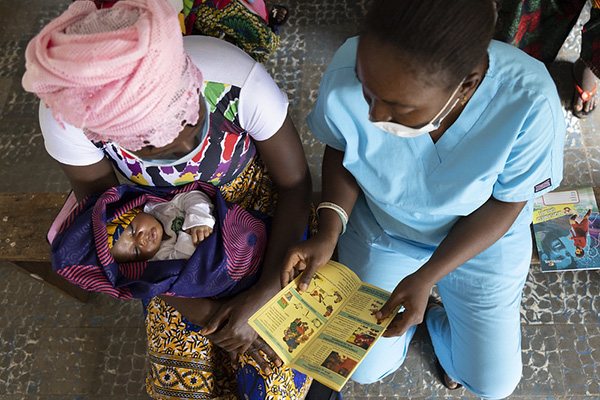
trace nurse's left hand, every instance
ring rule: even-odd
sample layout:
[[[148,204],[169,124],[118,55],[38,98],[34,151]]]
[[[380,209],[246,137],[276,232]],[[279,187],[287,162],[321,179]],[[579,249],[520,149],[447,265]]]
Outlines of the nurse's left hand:
[[[432,288],[432,284],[425,282],[419,277],[416,272],[404,278],[396,287],[388,300],[374,316],[379,320],[385,319],[400,305],[404,306],[404,311],[397,314],[387,328],[383,335],[385,337],[402,336],[411,326],[419,324],[423,321],[428,299]]]

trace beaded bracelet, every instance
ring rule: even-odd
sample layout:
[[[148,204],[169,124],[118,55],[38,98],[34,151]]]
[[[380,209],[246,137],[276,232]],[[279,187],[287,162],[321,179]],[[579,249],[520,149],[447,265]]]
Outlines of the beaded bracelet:
[[[317,209],[317,213],[320,209],[325,208],[333,210],[337,213],[340,218],[342,222],[342,230],[340,234],[341,235],[345,233],[348,220],[348,216],[345,210],[340,206],[334,203],[330,202],[322,202],[318,205]]]

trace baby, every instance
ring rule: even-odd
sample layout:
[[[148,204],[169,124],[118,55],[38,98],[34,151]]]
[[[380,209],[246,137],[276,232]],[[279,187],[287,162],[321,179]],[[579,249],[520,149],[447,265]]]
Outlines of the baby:
[[[207,195],[199,191],[191,191],[176,195],[171,201],[159,203],[155,202],[149,202],[145,204],[143,209],[135,208],[107,224],[110,252],[116,262],[121,263],[152,260],[183,259],[189,258],[194,252],[196,246],[213,232],[215,220],[212,214],[213,206]]]

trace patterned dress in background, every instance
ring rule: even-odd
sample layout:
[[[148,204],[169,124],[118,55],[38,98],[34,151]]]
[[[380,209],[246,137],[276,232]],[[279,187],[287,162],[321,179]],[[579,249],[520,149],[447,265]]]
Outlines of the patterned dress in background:
[[[587,0],[500,0],[495,38],[499,40],[516,46],[535,58],[547,64],[553,62],[571,30],[577,21]],[[597,77],[600,77],[600,0],[593,0],[590,15],[590,19],[584,26],[582,32],[582,46],[580,57],[583,61]]]
[[[251,11],[238,0],[185,0],[184,7],[186,34],[200,34],[219,38],[227,41],[237,46],[257,61],[262,63],[266,61],[272,52],[276,50],[280,43],[280,37],[267,25],[268,21],[264,19],[265,15],[262,11],[263,16]]]

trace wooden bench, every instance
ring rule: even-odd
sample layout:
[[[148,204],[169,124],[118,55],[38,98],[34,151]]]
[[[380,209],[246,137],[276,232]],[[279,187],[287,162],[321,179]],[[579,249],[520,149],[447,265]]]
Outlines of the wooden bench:
[[[80,302],[86,302],[90,293],[70,283],[52,270],[50,259],[50,246],[46,238],[47,233],[51,225],[67,198],[68,194],[56,193],[0,193],[0,261],[9,263],[23,272],[58,291]]]
[[[50,262],[50,247],[46,238],[47,233],[51,225],[67,198],[68,194],[58,193],[0,193],[0,262],[6,262],[16,267],[21,271],[66,295],[80,302],[84,302],[88,299],[89,293],[70,283],[53,271]],[[532,264],[540,264],[535,242],[533,248]],[[600,187],[594,189],[597,200],[600,199]],[[314,195],[316,199],[320,198],[320,192],[318,197]]]

